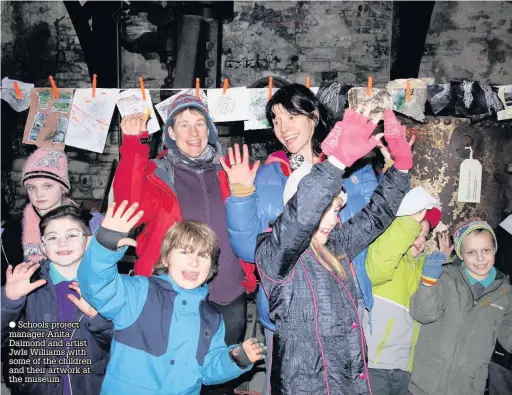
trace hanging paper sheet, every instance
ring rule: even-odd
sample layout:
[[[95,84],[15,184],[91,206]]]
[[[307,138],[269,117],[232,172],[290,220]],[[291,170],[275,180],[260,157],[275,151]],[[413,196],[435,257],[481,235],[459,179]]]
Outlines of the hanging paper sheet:
[[[247,105],[249,97],[249,91],[244,87],[226,89],[228,90],[223,94],[223,89],[208,89],[207,92],[209,112],[214,122],[244,121],[249,119],[249,114]]]
[[[105,145],[107,136],[119,94],[120,89],[98,89],[97,87],[95,98],[92,98],[92,89],[76,89],[74,95],[65,143],[67,145],[99,153],[102,153]]]
[[[248,90],[249,94],[248,95],[248,120],[244,122],[244,130],[255,130],[272,128],[272,125],[267,122],[266,115],[266,105],[269,100],[269,88],[252,88]],[[279,90],[277,88],[273,88],[273,94]]]
[[[73,89],[64,88],[59,89],[60,99],[57,100],[53,95],[50,88],[33,88],[30,93],[30,108],[24,132],[23,143],[28,144],[36,145],[40,147],[50,148],[63,150],[68,124],[73,93]]]
[[[117,105],[122,118],[126,116],[139,113],[145,113],[148,107],[150,110],[150,116],[147,125],[147,129],[150,134],[154,133],[160,130],[160,127],[155,113],[153,108],[151,96],[147,88],[145,91],[146,100],[143,100],[141,89],[129,89],[119,93],[118,98]]]
[[[175,90],[177,93],[161,102],[155,105],[156,110],[162,119],[164,123],[164,125],[167,120],[168,116],[168,110],[172,103],[179,97],[185,95],[195,96],[195,89],[185,89],[181,90]],[[205,91],[200,89],[199,93],[200,99],[204,104],[207,109],[208,107],[208,99]]]
[[[7,102],[15,111],[19,112],[27,110],[30,106],[30,97],[31,89],[34,88],[34,84],[25,83],[20,81],[10,79],[6,77],[2,79],[1,94],[1,98]],[[14,84],[16,82],[21,92],[21,98],[22,99],[18,98]]]
[[[364,115],[376,124],[383,119],[383,115],[386,110],[392,108],[391,96],[387,90],[374,88],[373,87],[371,96],[368,96],[367,92],[367,88],[363,87],[353,88],[348,92],[349,107],[353,109],[357,112]]]
[[[425,117],[424,111],[427,98],[427,86],[434,82],[434,78],[425,78],[421,79],[399,79],[391,81],[387,84],[386,88],[391,95],[392,96],[393,110],[419,121],[424,121]],[[409,101],[407,101],[407,83],[409,83],[411,92]]]
[[[512,85],[498,86],[498,96],[504,106],[505,109],[498,112],[497,115],[497,119],[499,120],[512,119]]]

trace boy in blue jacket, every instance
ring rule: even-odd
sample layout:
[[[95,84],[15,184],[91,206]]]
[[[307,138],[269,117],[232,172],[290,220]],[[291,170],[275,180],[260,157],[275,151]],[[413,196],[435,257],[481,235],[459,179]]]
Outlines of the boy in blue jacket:
[[[43,252],[47,258],[38,263],[24,262],[6,269],[6,284],[2,287],[1,310],[2,343],[10,348],[9,355],[11,373],[9,377],[16,376],[22,379],[11,383],[12,394],[35,395],[99,395],[108,360],[113,331],[113,324],[101,316],[81,296],[81,290],[76,280],[78,268],[84,255],[91,233],[87,224],[88,220],[78,208],[67,205],[53,209],[42,217],[39,223]],[[29,364],[17,364],[15,360],[29,360]]]
[[[162,244],[160,261],[155,265],[153,277],[119,275],[116,264],[123,256],[128,245],[134,246],[137,242],[127,237],[129,231],[143,215],[136,202],[126,210],[128,202],[124,201],[114,213],[115,202],[111,204],[97,234],[91,241],[78,274],[84,296],[102,315],[114,322],[115,338],[112,344],[110,361],[102,388],[101,395],[129,394],[134,395],[195,395],[200,393],[202,383],[209,385],[220,384],[234,379],[250,369],[253,363],[264,358],[264,346],[255,339],[248,339],[243,344],[227,347],[224,341],[225,328],[221,316],[207,301],[208,289],[206,283],[215,275],[220,248],[215,234],[206,224],[195,221],[182,221],[171,227],[165,236]]]

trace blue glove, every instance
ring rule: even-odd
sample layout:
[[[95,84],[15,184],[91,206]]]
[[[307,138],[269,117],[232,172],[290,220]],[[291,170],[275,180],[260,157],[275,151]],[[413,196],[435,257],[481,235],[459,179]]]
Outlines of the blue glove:
[[[442,264],[446,261],[447,257],[445,253],[436,251],[430,255],[426,257],[423,264],[422,281],[423,285],[427,286],[431,286],[435,284],[440,277],[442,273]]]
[[[94,235],[97,229],[99,229],[100,226],[104,218],[104,215],[99,212],[94,212],[93,214],[92,212],[92,217],[90,221],[89,222],[89,226],[92,234]]]

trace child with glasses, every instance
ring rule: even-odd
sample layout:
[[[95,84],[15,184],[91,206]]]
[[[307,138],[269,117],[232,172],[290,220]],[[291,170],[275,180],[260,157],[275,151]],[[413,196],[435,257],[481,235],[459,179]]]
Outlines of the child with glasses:
[[[39,224],[43,252],[48,258],[37,263],[24,262],[13,268],[10,264],[6,272],[6,284],[2,287],[1,310],[2,343],[10,347],[10,358],[21,358],[30,361],[22,365],[25,371],[21,374],[8,375],[21,377],[22,382],[10,383],[15,394],[68,395],[90,395],[99,394],[109,357],[110,344],[113,336],[113,324],[104,318],[81,297],[81,291],[77,280],[77,272],[91,235],[85,216],[77,207],[67,205],[53,209],[43,216]],[[36,348],[47,352],[42,354],[34,355]],[[20,368],[11,364],[10,368]]]

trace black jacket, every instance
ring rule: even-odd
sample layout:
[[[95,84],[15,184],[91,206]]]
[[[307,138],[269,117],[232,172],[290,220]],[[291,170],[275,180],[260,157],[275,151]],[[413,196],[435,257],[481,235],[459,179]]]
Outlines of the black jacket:
[[[277,330],[274,336],[271,376],[271,394],[351,395],[368,394],[369,389],[364,340],[355,293],[355,283],[350,271],[348,262],[383,232],[391,223],[405,194],[409,188],[409,175],[392,168],[386,174],[367,207],[349,221],[331,232],[326,246],[337,256],[343,255],[347,258],[342,261],[348,278],[345,282],[319,264],[309,246],[313,235],[319,225],[323,214],[343,186],[342,171],[326,161],[313,167],[312,172],[299,183],[297,192],[287,204],[282,215],[277,218],[270,233],[260,235],[256,252],[256,263],[270,303],[270,317],[276,324]]]

